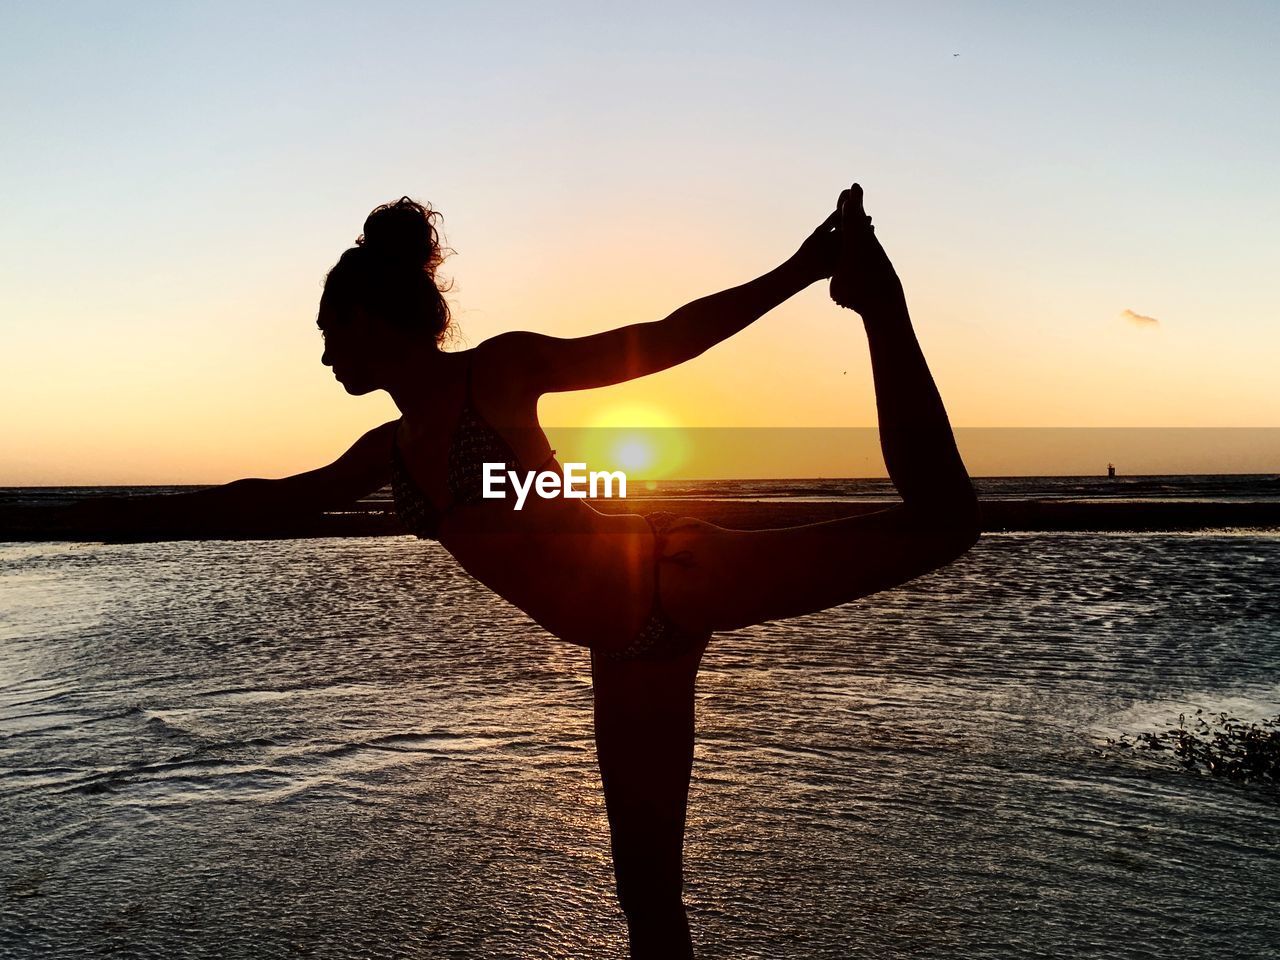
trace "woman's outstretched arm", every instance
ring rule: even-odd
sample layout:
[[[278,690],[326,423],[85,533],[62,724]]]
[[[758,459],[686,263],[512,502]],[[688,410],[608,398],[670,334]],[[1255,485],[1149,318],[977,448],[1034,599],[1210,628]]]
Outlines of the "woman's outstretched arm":
[[[492,347],[501,347],[505,367],[533,394],[597,388],[646,376],[688,361],[738,332],[814,282],[830,276],[840,246],[835,227],[838,211],[827,218],[784,263],[751,281],[692,301],[661,320],[631,325],[580,338],[558,338],[530,332],[514,332],[493,338]]]
[[[111,496],[86,499],[62,509],[56,523],[69,529],[108,533],[162,532],[169,530],[212,530],[280,520],[344,507],[389,482],[391,444],[396,422],[390,421],[365,433],[341,457],[324,467],[279,479],[248,478],[190,492],[126,497]]]

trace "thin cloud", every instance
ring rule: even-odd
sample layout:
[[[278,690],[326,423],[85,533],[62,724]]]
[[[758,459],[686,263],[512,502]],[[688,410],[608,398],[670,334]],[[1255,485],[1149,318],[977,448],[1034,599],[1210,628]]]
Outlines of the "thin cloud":
[[[1158,325],[1160,321],[1156,318],[1138,313],[1129,309],[1125,309],[1121,314],[1121,317],[1138,326],[1153,326]]]

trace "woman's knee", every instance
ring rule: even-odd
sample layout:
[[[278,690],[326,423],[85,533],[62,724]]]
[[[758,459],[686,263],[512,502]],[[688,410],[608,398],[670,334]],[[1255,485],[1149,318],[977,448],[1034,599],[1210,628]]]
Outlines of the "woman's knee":
[[[619,879],[615,888],[620,907],[630,923],[639,923],[648,926],[670,922],[676,919],[682,920],[687,915],[680,885],[659,887],[651,885],[632,883]]]

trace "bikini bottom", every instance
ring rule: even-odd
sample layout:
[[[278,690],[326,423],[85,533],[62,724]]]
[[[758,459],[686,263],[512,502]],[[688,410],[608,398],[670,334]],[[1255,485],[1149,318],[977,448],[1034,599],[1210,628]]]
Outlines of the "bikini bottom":
[[[654,556],[653,597],[649,617],[629,644],[620,650],[604,654],[604,659],[612,661],[651,660],[667,660],[682,656],[709,638],[710,632],[690,632],[676,625],[662,608],[660,597],[660,564],[665,563],[689,564],[693,560],[685,551],[674,555],[667,555],[668,532],[683,519],[669,512],[655,512],[643,515],[654,534]]]

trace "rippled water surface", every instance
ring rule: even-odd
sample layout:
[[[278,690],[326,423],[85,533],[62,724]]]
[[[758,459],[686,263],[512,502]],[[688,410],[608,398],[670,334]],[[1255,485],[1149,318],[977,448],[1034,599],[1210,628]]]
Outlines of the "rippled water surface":
[[[436,545],[402,538],[136,544],[0,544],[0,957],[617,957],[625,953],[592,738],[590,671],[585,651],[557,643],[467,578]],[[1280,801],[1275,792],[1186,772],[1164,756],[1108,752],[1106,737],[1164,728],[1198,706],[1252,720],[1280,713],[1280,538],[1273,535],[988,535],[956,565],[854,606],[714,638],[699,683],[699,739],[689,817],[686,891],[700,957],[1265,957],[1280,944]]]

